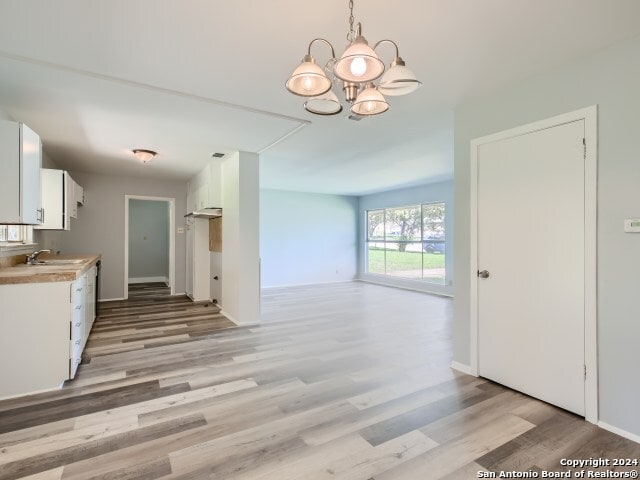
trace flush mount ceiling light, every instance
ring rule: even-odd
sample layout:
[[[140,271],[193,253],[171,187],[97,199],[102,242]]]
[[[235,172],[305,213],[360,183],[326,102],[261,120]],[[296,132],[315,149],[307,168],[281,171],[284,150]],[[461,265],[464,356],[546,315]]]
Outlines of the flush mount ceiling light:
[[[336,83],[343,90],[345,99],[351,106],[351,112],[357,115],[366,116],[375,115],[387,111],[389,106],[383,95],[395,96],[408,94],[416,90],[421,84],[399,55],[398,45],[393,41],[386,39],[378,41],[372,49],[362,34],[362,27],[358,22],[354,29],[353,0],[349,0],[350,13],[348,38],[349,44],[340,58],[336,58],[334,48],[330,42],[322,38],[316,38],[309,43],[308,50],[301,63],[293,72],[285,84],[288,91],[299,96],[308,97],[304,104],[304,108],[311,113],[322,115],[334,115],[342,111],[342,106],[332,88]],[[323,69],[319,67],[311,53],[311,46],[317,42],[325,43],[331,49],[331,57]],[[395,49],[395,56],[386,73],[384,64],[375,51],[383,43],[391,43]],[[380,78],[378,87],[372,82]]]
[[[156,156],[158,154],[154,151],[145,149],[136,149],[132,150],[133,153],[136,158],[144,163],[146,163]]]

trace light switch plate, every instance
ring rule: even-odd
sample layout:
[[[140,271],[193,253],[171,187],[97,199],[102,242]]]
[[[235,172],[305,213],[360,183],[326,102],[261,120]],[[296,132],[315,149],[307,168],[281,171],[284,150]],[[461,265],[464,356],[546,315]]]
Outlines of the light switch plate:
[[[631,233],[640,233],[640,219],[625,219],[624,222],[624,232]]]

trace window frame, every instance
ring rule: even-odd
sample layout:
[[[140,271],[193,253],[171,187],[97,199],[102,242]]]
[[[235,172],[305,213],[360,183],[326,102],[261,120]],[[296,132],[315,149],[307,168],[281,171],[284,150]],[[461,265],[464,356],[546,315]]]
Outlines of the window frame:
[[[381,276],[421,282],[428,284],[447,286],[448,274],[446,267],[446,242],[447,238],[446,217],[446,202],[443,200],[407,205],[368,209],[364,211],[365,233],[364,243],[365,259],[363,267],[364,274]],[[442,240],[438,239],[431,243],[442,244],[442,252],[444,264],[444,275],[438,279],[431,277],[425,277],[425,254],[430,253],[425,251],[425,242],[428,237],[438,232],[426,234],[425,229],[425,207],[442,204]],[[420,278],[416,278],[409,275],[400,275],[389,272],[387,256],[387,244],[404,245],[418,244],[421,252]],[[394,210],[410,209],[419,207],[420,223],[420,239],[406,240],[388,238],[388,212]],[[383,271],[374,272],[370,270],[370,245],[383,243]],[[370,234],[369,217],[372,212],[381,212],[383,218],[382,229],[383,235],[382,239],[376,238]],[[379,229],[381,225],[377,225],[374,229]]]
[[[26,245],[33,245],[33,227],[29,225],[18,225],[0,224],[0,247],[4,247],[3,249],[15,248]],[[10,239],[10,230],[14,230],[14,232]]]

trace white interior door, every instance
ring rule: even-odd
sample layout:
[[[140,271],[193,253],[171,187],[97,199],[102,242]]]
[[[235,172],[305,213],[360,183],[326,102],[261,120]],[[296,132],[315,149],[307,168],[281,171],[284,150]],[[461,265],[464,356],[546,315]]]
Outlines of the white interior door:
[[[482,376],[581,415],[585,412],[584,380],[585,262],[585,171],[583,139],[585,135],[584,119],[533,132],[480,145],[478,149],[477,213],[479,270],[488,272],[488,278],[478,277],[478,372]]]

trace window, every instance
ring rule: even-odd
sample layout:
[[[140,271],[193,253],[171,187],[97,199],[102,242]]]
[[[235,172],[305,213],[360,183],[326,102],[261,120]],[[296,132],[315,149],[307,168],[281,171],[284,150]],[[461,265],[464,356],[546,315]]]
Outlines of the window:
[[[0,241],[7,244],[22,243],[31,243],[32,231],[32,227],[21,225],[0,225]]]
[[[427,281],[441,284],[445,284],[445,203],[435,203],[366,211],[367,219],[367,273],[386,275]]]

